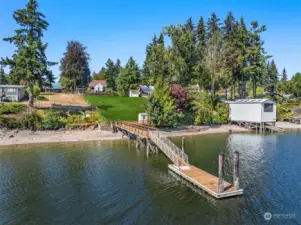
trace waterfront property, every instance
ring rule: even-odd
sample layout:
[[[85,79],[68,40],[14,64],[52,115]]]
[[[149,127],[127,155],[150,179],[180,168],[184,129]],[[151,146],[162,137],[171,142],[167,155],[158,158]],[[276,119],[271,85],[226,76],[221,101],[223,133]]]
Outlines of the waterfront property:
[[[266,99],[241,99],[230,103],[230,120],[236,122],[243,122],[264,123],[268,123],[272,122],[272,123],[276,122],[276,103],[270,100]]]
[[[7,100],[10,101],[19,101],[23,99],[25,95],[25,90],[26,90],[25,86],[21,85],[1,85],[0,83],[0,102],[3,101]]]
[[[92,91],[93,92],[105,92],[107,87],[107,83],[106,80],[93,80],[93,81],[89,83],[89,87]]]
[[[184,137],[182,140],[182,149],[179,148],[166,137],[161,135],[158,129],[144,125],[134,123],[112,122],[113,132],[117,132],[119,131],[130,139],[136,140],[136,148],[146,148],[147,155],[152,152],[156,152],[160,150],[174,163],[167,166],[171,171],[190,183],[214,197],[218,199],[234,196],[242,195],[244,190],[240,188],[239,183],[239,167],[238,169],[239,161],[239,154],[236,150],[234,154],[234,165],[233,184],[224,181],[224,154],[219,154],[219,168],[218,177],[215,176],[194,166],[189,163],[188,155],[184,151]]]

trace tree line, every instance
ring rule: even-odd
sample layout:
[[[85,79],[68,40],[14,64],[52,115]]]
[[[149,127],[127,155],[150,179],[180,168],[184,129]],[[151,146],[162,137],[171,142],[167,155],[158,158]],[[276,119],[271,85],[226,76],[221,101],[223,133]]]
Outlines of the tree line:
[[[249,95],[255,97],[260,91],[271,92],[291,92],[301,96],[300,74],[296,74],[289,82],[285,70],[280,78],[275,61],[267,53],[264,48],[264,42],[261,36],[266,30],[265,25],[260,25],[257,21],[253,21],[247,26],[243,17],[236,19],[230,11],[223,21],[213,12],[206,22],[202,16],[195,25],[191,17],[184,24],[165,26],[159,35],[155,35],[150,43],[145,48],[145,61],[140,69],[137,63],[132,56],[123,68],[119,59],[115,62],[108,58],[105,66],[97,73],[91,74],[89,63],[90,57],[85,46],[78,41],[69,41],[60,63],[60,80],[63,87],[74,92],[77,88],[86,88],[91,79],[103,79],[107,81],[108,90],[116,92],[124,96],[128,95],[129,90],[137,88],[139,84],[155,85],[157,80],[162,78],[165,84],[179,84],[185,87],[198,84],[201,89],[213,94],[221,90],[232,98],[244,98]],[[1,58],[0,83],[19,84],[21,81],[29,87],[29,105],[33,106],[33,90],[34,85],[51,87],[55,79],[50,67],[59,63],[48,61],[45,51],[49,45],[43,41],[44,33],[49,25],[44,15],[38,11],[38,0],[29,0],[24,9],[17,10],[12,14],[19,27],[11,37],[2,39],[14,45],[15,51],[11,57]],[[5,74],[2,67],[9,67],[9,75]]]

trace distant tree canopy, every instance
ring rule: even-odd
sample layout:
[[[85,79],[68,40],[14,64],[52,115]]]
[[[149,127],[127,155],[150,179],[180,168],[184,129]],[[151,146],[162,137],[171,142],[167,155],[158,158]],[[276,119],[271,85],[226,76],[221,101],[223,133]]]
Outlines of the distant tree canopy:
[[[139,85],[141,80],[141,76],[139,68],[136,62],[133,58],[134,57],[130,57],[124,69],[122,70],[117,79],[117,90],[120,95],[124,96],[128,96],[131,89],[137,89],[137,88]]]
[[[47,61],[47,58],[45,52],[49,44],[44,44],[42,39],[45,30],[47,30],[49,24],[45,19],[45,17],[42,13],[38,11],[38,4],[36,0],[29,0],[24,9],[16,10],[13,15],[14,18],[19,27],[15,31],[15,36],[2,39],[16,46],[12,58],[1,59],[1,64],[10,68],[9,80],[15,84],[19,84],[22,79],[29,88],[29,106],[33,106],[34,102],[34,85],[39,83],[39,86],[51,86],[54,80],[54,76],[49,68],[57,63]]]
[[[163,32],[159,37],[155,36],[152,41],[146,48],[146,58],[143,67],[143,83],[154,84],[158,76],[162,76],[165,82],[169,84],[176,83],[185,87],[194,84],[198,84],[202,89],[207,90],[213,93],[220,89],[225,89],[230,91],[232,98],[236,97],[245,98],[247,94],[246,85],[251,82],[253,96],[257,95],[257,87],[262,87],[269,91],[274,91],[278,80],[278,74],[275,62],[270,60],[264,49],[264,43],[261,38],[261,33],[267,29],[264,25],[260,26],[257,21],[252,21],[249,26],[246,25],[243,17],[236,19],[230,11],[223,22],[213,11],[207,22],[201,16],[196,26],[195,26],[191,17],[184,23],[177,25],[171,25],[163,28]],[[166,46],[166,37],[170,44]]]
[[[278,84],[277,89],[279,93],[284,94],[293,94],[297,97],[301,97],[301,73],[296,73],[290,80],[284,79]],[[286,74],[285,68],[284,70],[285,74]]]
[[[93,71],[92,78],[94,80],[105,80],[105,69],[103,66],[100,71],[98,73],[94,72]]]
[[[66,52],[65,52],[63,57],[60,62],[61,78],[65,77],[73,81],[73,91],[74,91],[79,87],[87,87],[87,86],[91,79],[89,66],[89,62],[90,58],[88,52],[87,54],[87,49],[84,45],[77,41],[71,41],[67,43]],[[63,85],[62,86],[64,89]]]

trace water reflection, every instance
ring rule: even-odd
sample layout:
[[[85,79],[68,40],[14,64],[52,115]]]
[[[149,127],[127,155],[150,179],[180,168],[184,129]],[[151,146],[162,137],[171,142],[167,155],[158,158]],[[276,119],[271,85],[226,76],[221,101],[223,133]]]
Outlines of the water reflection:
[[[288,133],[290,134],[262,136],[251,134],[216,135],[186,138],[185,150],[189,155],[191,163],[217,176],[217,157],[219,152],[223,151],[226,155],[226,179],[232,182],[233,162],[233,151],[240,151],[240,169],[241,185],[245,190],[245,194],[239,197],[222,200],[217,200],[191,186],[168,172],[167,166],[170,162],[164,155],[160,154],[147,157],[145,151],[136,149],[135,144],[126,140],[122,141],[23,146],[1,149],[0,154],[0,224],[264,224],[263,214],[268,211],[272,213],[295,213],[297,218],[290,220],[273,220],[272,224],[300,224],[301,200],[301,185],[298,179],[301,169],[299,161],[301,154],[300,133]],[[181,145],[181,139],[176,137],[175,143]]]

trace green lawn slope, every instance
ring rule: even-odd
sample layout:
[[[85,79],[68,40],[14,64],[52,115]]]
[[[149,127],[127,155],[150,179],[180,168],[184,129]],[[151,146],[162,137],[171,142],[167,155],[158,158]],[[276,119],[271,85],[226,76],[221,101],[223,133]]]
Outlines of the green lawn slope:
[[[145,112],[145,104],[147,103],[147,99],[142,97],[136,98],[116,96],[85,96],[86,101],[87,100],[89,104],[97,107],[100,111],[102,116],[111,121],[117,120],[128,121],[137,121],[138,119],[138,114],[144,112]]]

